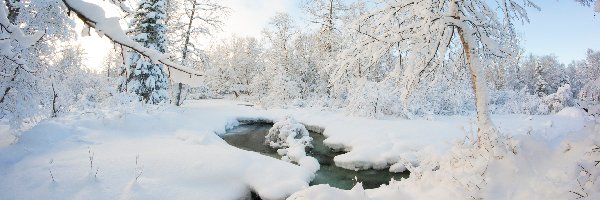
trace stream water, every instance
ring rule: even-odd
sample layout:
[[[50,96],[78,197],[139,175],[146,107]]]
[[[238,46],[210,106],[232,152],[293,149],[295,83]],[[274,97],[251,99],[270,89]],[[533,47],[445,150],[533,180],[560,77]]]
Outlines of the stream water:
[[[364,188],[369,189],[376,188],[383,184],[387,184],[392,178],[398,180],[402,177],[408,177],[410,172],[396,173],[389,172],[387,169],[381,170],[358,170],[360,171],[349,170],[335,166],[333,159],[336,155],[342,154],[345,152],[335,152],[323,144],[324,136],[318,133],[308,132],[313,139],[313,149],[309,150],[307,154],[317,159],[321,166],[314,179],[310,184],[312,185],[323,184],[329,184],[330,186],[342,189],[351,189],[357,182],[362,182]],[[272,126],[271,124],[248,124],[241,125],[229,131],[223,138],[227,143],[238,148],[259,153],[279,159],[282,157],[275,150],[264,144],[265,137]]]

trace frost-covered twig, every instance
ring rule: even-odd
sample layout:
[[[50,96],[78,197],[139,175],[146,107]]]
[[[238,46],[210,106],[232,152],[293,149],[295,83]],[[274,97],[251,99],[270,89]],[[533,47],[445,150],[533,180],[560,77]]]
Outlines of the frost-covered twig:
[[[99,171],[99,167],[96,167],[95,171],[94,168],[94,160],[95,154],[88,145],[88,156],[90,164],[90,175],[94,174],[93,175],[95,180],[97,180],[97,178]]]
[[[90,171],[91,173],[93,169],[94,153],[95,152],[92,152],[90,147],[88,145],[88,156],[90,164]]]
[[[52,182],[56,182],[53,174],[53,163],[54,163],[53,159],[50,159],[49,164],[49,173],[52,180]]]
[[[136,162],[135,160],[136,165],[135,172],[135,181],[138,182],[140,178],[143,173],[143,165],[140,166],[139,159],[139,155],[136,156]]]

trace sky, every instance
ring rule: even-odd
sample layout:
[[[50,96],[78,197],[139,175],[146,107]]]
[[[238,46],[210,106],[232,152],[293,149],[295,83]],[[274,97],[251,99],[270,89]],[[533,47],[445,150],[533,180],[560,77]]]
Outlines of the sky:
[[[286,12],[296,17],[300,16],[299,0],[221,0],[223,4],[231,9],[229,17],[225,22],[225,26],[222,33],[218,34],[220,38],[227,37],[233,34],[234,35],[243,37],[250,36],[258,37],[262,35],[262,30],[267,26],[270,18],[274,16],[278,12]]]
[[[561,62],[567,64],[574,60],[580,60],[585,58],[585,53],[588,48],[596,50],[600,50],[600,13],[594,13],[593,8],[581,6],[572,0],[538,0],[537,3],[541,8],[541,12],[534,9],[528,9],[530,19],[530,23],[518,26],[522,34],[523,46],[527,52],[537,55],[545,55],[552,54],[556,55]]]
[[[527,54],[542,55],[555,54],[561,62],[567,64],[574,60],[580,60],[585,58],[585,53],[588,48],[600,50],[600,14],[594,14],[593,9],[579,5],[572,0],[537,0],[536,2],[543,10],[528,9],[530,23],[518,24],[517,28],[522,35],[522,45]],[[231,9],[222,31],[216,34],[214,38],[210,41],[214,42],[232,35],[244,37],[261,37],[263,28],[267,26],[269,19],[278,12],[287,12],[294,18],[301,27],[307,26],[306,17],[300,8],[300,0],[221,0],[220,2]],[[101,66],[108,48],[112,45],[105,39],[100,40],[96,37],[83,37],[83,46],[92,46],[87,49],[89,65],[93,68],[97,68]]]

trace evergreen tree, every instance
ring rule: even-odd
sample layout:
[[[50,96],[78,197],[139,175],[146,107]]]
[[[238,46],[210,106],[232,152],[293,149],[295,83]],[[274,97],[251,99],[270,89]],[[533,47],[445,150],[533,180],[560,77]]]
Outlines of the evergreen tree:
[[[547,95],[546,88],[547,82],[544,80],[543,75],[544,71],[545,71],[542,65],[538,64],[535,71],[536,79],[535,88],[535,92],[539,97],[543,97]]]
[[[126,82],[121,85],[121,90],[137,94],[142,101],[146,103],[157,104],[166,101],[168,98],[167,87],[168,89],[168,81],[162,64],[158,64],[136,52],[130,52],[126,65],[127,69]],[[166,16],[165,12],[166,4],[166,0],[141,0],[138,5],[139,5],[131,22],[130,26],[132,27],[128,34],[133,35],[133,39],[147,48],[154,49],[162,53],[166,52],[166,40],[165,35],[166,31],[165,20]]]

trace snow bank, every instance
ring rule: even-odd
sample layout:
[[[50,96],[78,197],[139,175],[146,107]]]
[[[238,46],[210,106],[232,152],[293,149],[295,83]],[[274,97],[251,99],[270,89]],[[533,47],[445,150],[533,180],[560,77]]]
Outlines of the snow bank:
[[[0,199],[132,199],[238,199],[254,191],[264,199],[280,199],[307,188],[293,198],[308,197],[318,199],[319,195],[341,195],[340,197],[359,197],[358,193],[319,186],[308,187],[308,183],[314,175],[314,167],[310,171],[310,158],[287,152],[288,157],[305,158],[296,161],[300,166],[229,146],[218,135],[239,124],[238,120],[250,121],[254,120],[273,121],[291,116],[300,123],[323,128],[326,137],[325,144],[348,152],[334,158],[335,164],[349,169],[382,168],[391,166],[390,171],[411,170],[411,178],[400,181],[392,181],[386,186],[364,192],[371,199],[464,199],[472,196],[523,199],[571,198],[569,190],[579,191],[575,178],[582,172],[576,163],[591,163],[586,156],[600,142],[598,125],[591,125],[586,116],[573,109],[565,109],[556,115],[540,116],[516,115],[496,115],[492,118],[502,133],[509,134],[518,154],[499,160],[489,160],[464,142],[466,138],[473,138],[476,130],[473,119],[469,117],[439,117],[434,120],[404,120],[400,119],[380,120],[352,117],[320,110],[260,110],[246,106],[246,103],[221,100],[189,101],[183,108],[167,107],[85,113],[44,121],[22,135],[19,143],[0,148]],[[288,119],[285,126],[290,130],[299,126]],[[94,154],[91,168],[89,150]]]
[[[215,102],[208,101],[197,104],[189,103],[189,107],[181,108],[172,107],[121,112],[92,113],[44,121],[27,132],[22,133],[22,138],[17,144],[0,147],[0,199],[215,199],[239,199],[248,196],[251,190],[265,199],[282,199],[297,191],[307,187],[313,173],[299,166],[255,153],[238,149],[227,144],[214,133],[221,134],[238,123],[236,117],[259,118],[254,109],[243,106],[237,106],[235,102]]]
[[[318,161],[314,158],[306,155],[306,148],[312,148],[312,139],[309,135],[308,131],[305,126],[297,122],[289,116],[286,116],[285,118],[276,122],[265,137],[265,143],[272,147],[278,149],[278,154],[282,155],[282,160],[295,162],[314,173],[320,168]]]
[[[350,117],[342,114],[318,110],[298,109],[279,109],[266,111],[273,117],[290,115],[303,124],[324,128],[323,134],[327,137],[323,142],[330,147],[347,153],[334,157],[335,165],[348,169],[384,169],[398,163],[400,163],[390,170],[397,171],[402,169],[403,160],[417,165],[419,161],[417,157],[419,152],[427,149],[433,154],[442,154],[448,152],[457,141],[461,141],[467,138],[475,138],[476,130],[474,117],[462,116],[439,116],[433,120],[418,119],[414,120],[397,119],[379,120],[357,117]],[[585,126],[586,116],[567,116],[562,115],[496,115],[492,116],[494,122],[502,133],[513,135],[519,135],[536,134],[549,140],[556,141],[564,135],[582,130]]]
[[[577,108],[571,107],[567,107],[556,113],[556,116],[566,117],[573,118],[583,118],[587,115],[584,110]]]
[[[451,145],[447,152],[441,154],[427,149],[421,150],[416,155],[419,165],[408,163],[403,164],[411,173],[410,178],[399,181],[393,180],[387,185],[371,190],[367,190],[364,199],[544,199],[575,199],[579,198],[592,199],[600,199],[600,191],[597,183],[600,176],[600,166],[595,165],[600,159],[600,123],[592,121],[582,121],[583,125],[578,122],[583,116],[578,115],[579,110],[567,109],[562,113],[566,115],[537,116],[525,119],[541,123],[545,121],[555,121],[553,126],[540,125],[546,130],[531,130],[524,134],[511,134],[512,138],[507,142],[515,146],[515,153],[509,153],[501,159],[493,158],[483,149],[474,148],[472,144],[459,141]],[[348,196],[349,191],[345,191],[320,185],[311,187],[292,195],[290,199],[336,199],[353,198]],[[562,134],[549,137],[548,131],[558,126],[562,128]],[[503,123],[521,121],[502,117],[498,120]],[[564,127],[565,121],[569,122],[575,131],[570,131]],[[539,122],[536,118],[546,118]]]
[[[328,185],[319,185],[313,186],[307,189],[300,192],[294,194],[287,199],[290,200],[329,200],[333,199],[356,200],[361,200],[368,199],[365,191],[362,187],[362,184],[358,183],[350,190],[343,190],[336,188],[331,187]]]
[[[11,143],[15,141],[15,137],[14,136],[11,132],[10,127],[8,120],[0,120],[0,148],[6,147],[7,146],[11,144]]]

